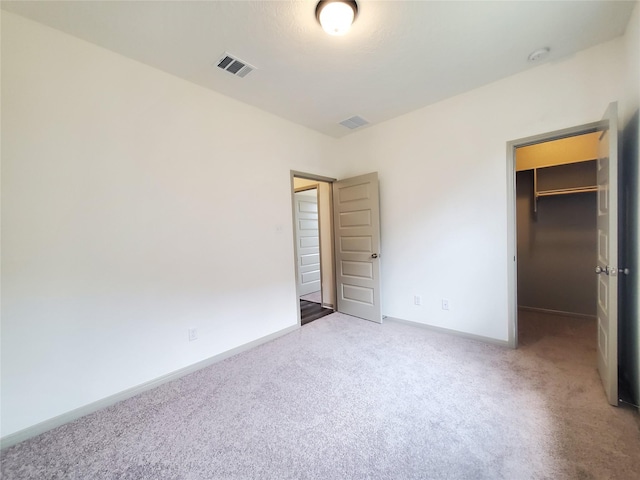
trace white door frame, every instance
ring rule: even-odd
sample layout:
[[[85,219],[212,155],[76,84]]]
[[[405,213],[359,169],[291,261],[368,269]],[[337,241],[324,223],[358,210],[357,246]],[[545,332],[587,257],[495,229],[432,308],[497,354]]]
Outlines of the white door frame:
[[[517,298],[517,230],[516,207],[516,175],[515,152],[517,148],[579,135],[601,131],[604,124],[600,121],[515,140],[507,142],[507,249],[508,281],[508,343],[511,348],[517,348],[518,342],[517,309],[518,305]]]

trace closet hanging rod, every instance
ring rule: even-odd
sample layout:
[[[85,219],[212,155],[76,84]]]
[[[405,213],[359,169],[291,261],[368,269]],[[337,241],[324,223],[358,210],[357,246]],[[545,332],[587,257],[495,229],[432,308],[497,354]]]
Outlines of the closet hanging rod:
[[[587,186],[585,187],[579,187],[558,189],[538,191],[536,194],[537,197],[548,196],[561,195],[572,194],[593,192],[597,192],[598,188],[597,186]]]

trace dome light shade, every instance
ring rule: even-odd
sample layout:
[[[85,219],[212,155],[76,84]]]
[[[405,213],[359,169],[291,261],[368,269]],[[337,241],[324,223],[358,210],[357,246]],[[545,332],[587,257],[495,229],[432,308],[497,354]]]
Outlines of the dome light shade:
[[[343,35],[347,33],[353,22],[357,13],[357,5],[355,1],[341,0],[322,0],[317,4],[316,11],[316,16],[318,20],[325,32],[331,35]]]

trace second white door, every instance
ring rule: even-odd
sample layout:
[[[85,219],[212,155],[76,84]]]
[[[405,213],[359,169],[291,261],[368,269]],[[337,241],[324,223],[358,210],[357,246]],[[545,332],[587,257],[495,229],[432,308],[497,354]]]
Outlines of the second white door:
[[[378,179],[377,172],[334,182],[333,187],[337,301],[338,311],[382,324],[380,297],[380,233]]]
[[[295,193],[296,235],[298,259],[298,289],[299,295],[306,295],[321,290],[320,250],[319,245],[319,235],[317,189],[312,189]]]

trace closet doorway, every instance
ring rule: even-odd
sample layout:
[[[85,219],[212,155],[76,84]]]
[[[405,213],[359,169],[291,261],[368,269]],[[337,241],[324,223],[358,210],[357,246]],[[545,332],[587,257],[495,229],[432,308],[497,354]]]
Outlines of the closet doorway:
[[[576,382],[588,381],[587,377],[582,378],[580,374],[586,365],[591,376],[597,364],[596,350],[597,340],[597,287],[594,269],[597,262],[597,164],[599,131],[516,148],[516,179],[518,338],[519,347],[528,349],[535,357],[572,366],[575,370]]]
[[[555,361],[579,344],[585,347],[579,354],[582,364],[586,361],[596,363],[609,404],[618,405],[618,276],[627,273],[618,263],[618,143],[617,104],[611,103],[607,109],[602,121],[551,133],[509,142],[507,146],[509,199],[508,259],[514,263],[509,270],[509,341],[512,346],[538,347]]]

